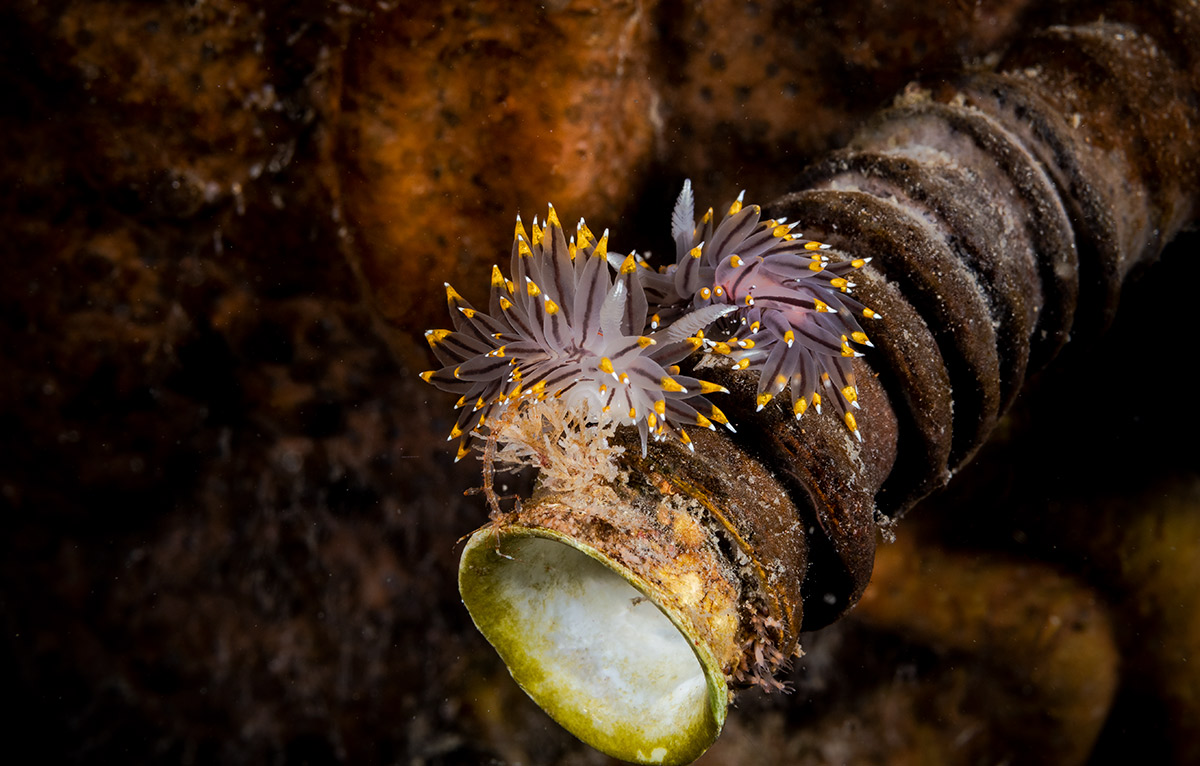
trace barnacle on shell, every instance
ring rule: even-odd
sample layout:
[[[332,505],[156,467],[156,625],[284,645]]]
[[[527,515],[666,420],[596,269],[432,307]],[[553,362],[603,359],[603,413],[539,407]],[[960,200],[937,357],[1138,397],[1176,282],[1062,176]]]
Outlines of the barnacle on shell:
[[[647,291],[661,307],[652,320],[652,325],[709,305],[733,306],[731,312],[717,321],[704,338],[708,351],[728,356],[737,368],[759,372],[757,403],[760,410],[787,387],[791,391],[792,411],[798,419],[811,404],[820,412],[823,388],[833,390],[829,397],[849,429],[861,440],[853,410],[858,408],[857,389],[850,359],[862,355],[854,346],[873,346],[857,318],[880,318],[879,314],[848,295],[855,284],[848,278],[871,259],[830,261],[828,245],[802,238],[786,220],[761,220],[759,205],[743,205],[741,194],[717,225],[711,207],[696,225],[690,180],[679,195],[672,217],[672,232],[676,245],[676,262],[647,281]]]
[[[425,336],[443,368],[422,373],[421,378],[443,390],[460,394],[457,406],[461,411],[449,438],[461,438],[458,458],[465,456],[481,427],[490,427],[506,408],[536,402],[562,408],[583,422],[637,426],[644,452],[648,438],[672,434],[691,446],[685,426],[715,427],[713,422],[730,425],[721,410],[703,397],[708,393],[727,392],[724,387],[681,374],[678,363],[699,349],[703,341],[694,335],[731,308],[715,306],[693,312],[673,325],[646,332],[648,305],[642,279],[651,272],[633,256],[610,256],[607,251],[608,231],[597,240],[581,219],[576,234],[568,241],[552,206],[542,228],[534,220],[530,236],[518,216],[511,260],[511,280],[493,266],[489,312],[477,310],[446,284],[453,329],[429,330]]]

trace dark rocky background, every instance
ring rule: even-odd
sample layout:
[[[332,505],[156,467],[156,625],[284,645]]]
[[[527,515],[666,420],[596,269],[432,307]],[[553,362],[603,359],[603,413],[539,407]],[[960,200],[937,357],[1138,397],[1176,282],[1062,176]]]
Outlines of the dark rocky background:
[[[909,80],[954,71],[1058,13],[1057,3],[1009,0],[943,4],[912,2],[562,2],[516,11],[491,0],[463,3],[18,0],[0,9],[0,255],[0,677],[10,762],[596,764],[608,761],[563,733],[523,696],[471,625],[455,591],[456,541],[484,521],[483,500],[461,494],[478,481],[476,463],[452,464],[450,401],[415,377],[427,364],[419,332],[446,321],[440,283],[449,278],[471,300],[483,296],[488,265],[506,256],[515,211],[530,217],[552,200],[565,217],[614,228],[614,247],[666,249],[670,203],[683,177],[692,177],[700,199],[720,203],[744,187],[764,202],[785,191],[808,159],[840,142]],[[1074,346],[1022,399],[997,440],[944,494],[912,512],[880,555],[876,583],[850,620],[804,640],[810,654],[792,670],[793,695],[745,695],[705,763],[1023,763],[1194,762],[1200,758],[1200,465],[1195,434],[1200,423],[1189,369],[1196,237],[1181,239],[1131,292],[1112,331]]]

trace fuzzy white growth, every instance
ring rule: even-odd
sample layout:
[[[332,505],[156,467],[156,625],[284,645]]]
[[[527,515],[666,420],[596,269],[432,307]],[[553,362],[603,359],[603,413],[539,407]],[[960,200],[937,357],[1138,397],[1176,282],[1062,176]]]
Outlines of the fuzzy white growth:
[[[570,410],[562,406],[524,407],[499,430],[496,436],[499,447],[495,454],[497,464],[517,469],[527,466],[539,467],[538,484],[540,489],[551,492],[573,492],[601,484],[612,484],[619,474],[616,459],[625,449],[612,443],[617,426],[616,419],[600,417],[588,407],[588,400],[582,400],[580,411]]]

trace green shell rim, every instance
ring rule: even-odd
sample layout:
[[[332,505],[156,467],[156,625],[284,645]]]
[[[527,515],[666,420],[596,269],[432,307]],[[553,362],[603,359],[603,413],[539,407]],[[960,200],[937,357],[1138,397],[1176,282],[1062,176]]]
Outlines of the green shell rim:
[[[498,652],[517,684],[554,720],[584,742],[606,754],[628,762],[665,765],[690,763],[704,753],[720,734],[726,715],[729,697],[727,680],[709,645],[695,631],[686,619],[657,596],[652,585],[633,571],[590,546],[553,530],[508,524],[501,529],[490,526],[479,529],[468,539],[460,561],[459,587],[463,602],[477,628]],[[497,572],[515,562],[497,553],[506,542],[517,543],[526,538],[541,538],[559,543],[605,566],[653,603],[666,616],[691,647],[707,681],[707,711],[690,727],[663,741],[643,742],[638,728],[618,722],[600,722],[559,694],[540,663],[523,646],[529,627],[514,624],[511,607],[498,592]]]

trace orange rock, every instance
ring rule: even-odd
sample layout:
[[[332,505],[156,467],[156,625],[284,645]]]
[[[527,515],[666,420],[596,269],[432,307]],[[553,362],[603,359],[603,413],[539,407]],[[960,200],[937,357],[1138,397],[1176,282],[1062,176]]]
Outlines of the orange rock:
[[[445,321],[442,292],[429,288],[445,279],[455,283],[469,300],[483,298],[489,265],[508,259],[512,216],[518,211],[529,221],[552,201],[570,221],[586,212],[600,228],[613,224],[633,191],[637,173],[651,155],[656,95],[648,75],[650,18],[641,5],[576,2],[541,10],[518,10],[498,1],[482,0],[461,8],[439,7],[403,8],[364,31],[348,50],[342,150],[345,211],[359,231],[362,270],[379,310],[387,320],[414,331]]]

